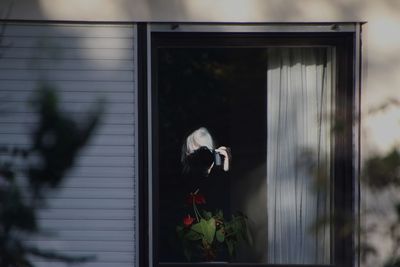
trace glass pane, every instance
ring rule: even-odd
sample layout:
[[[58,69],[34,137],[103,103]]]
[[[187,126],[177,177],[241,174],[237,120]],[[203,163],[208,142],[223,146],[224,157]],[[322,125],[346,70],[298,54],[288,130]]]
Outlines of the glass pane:
[[[330,132],[333,92],[331,49],[326,48],[161,48],[157,49],[156,72],[158,131],[157,179],[159,192],[158,213],[158,245],[160,262],[206,261],[311,264],[331,262],[331,229],[330,225],[331,203],[331,146],[333,142]]]

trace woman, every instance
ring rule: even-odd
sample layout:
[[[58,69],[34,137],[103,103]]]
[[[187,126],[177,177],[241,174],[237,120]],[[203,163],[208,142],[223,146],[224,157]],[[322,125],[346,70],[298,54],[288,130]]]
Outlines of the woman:
[[[205,197],[207,203],[202,207],[206,210],[213,212],[220,209],[227,217],[229,214],[229,185],[228,172],[230,169],[230,163],[231,157],[229,148],[222,146],[215,148],[215,142],[207,129],[203,127],[201,127],[190,134],[185,140],[182,149],[182,154],[181,161],[183,165],[183,172],[185,187],[185,195],[194,192],[198,192]]]

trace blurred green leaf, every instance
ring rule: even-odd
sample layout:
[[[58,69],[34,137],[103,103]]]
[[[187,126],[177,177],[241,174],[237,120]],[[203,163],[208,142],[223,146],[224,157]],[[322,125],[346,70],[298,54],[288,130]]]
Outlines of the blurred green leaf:
[[[201,233],[204,239],[210,244],[213,242],[215,234],[216,229],[215,222],[214,218],[210,218],[209,220],[201,219],[199,223],[192,225],[191,229],[194,231],[198,233]]]
[[[202,211],[203,217],[207,220],[208,220],[212,217],[212,213],[204,210]]]
[[[224,230],[222,229],[220,229],[216,231],[216,238],[219,242],[223,243],[221,242],[224,242],[225,239]]]
[[[234,254],[234,245],[232,240],[226,239],[224,240],[226,240],[226,244],[228,249],[229,255],[232,257]]]
[[[193,240],[193,241],[202,239],[203,238],[203,234],[202,233],[195,230],[190,230],[183,236],[189,240]]]

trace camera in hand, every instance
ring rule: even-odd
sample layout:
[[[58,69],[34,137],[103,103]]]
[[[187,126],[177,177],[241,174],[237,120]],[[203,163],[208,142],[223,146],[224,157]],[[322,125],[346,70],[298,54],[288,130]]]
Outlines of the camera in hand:
[[[215,166],[222,166],[223,157],[225,157],[216,151],[214,150],[213,149],[214,161]]]

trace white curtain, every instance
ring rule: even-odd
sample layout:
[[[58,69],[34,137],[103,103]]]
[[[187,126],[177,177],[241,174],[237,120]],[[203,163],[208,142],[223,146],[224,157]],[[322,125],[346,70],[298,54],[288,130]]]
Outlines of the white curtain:
[[[332,51],[328,48],[270,48],[268,53],[267,88],[267,121],[268,127],[267,148],[268,240],[268,262],[278,264],[290,263],[295,264],[330,264],[331,246],[331,228],[329,224],[331,209],[330,179],[331,175],[331,155],[333,142],[331,132],[331,122],[333,93],[332,64]]]

